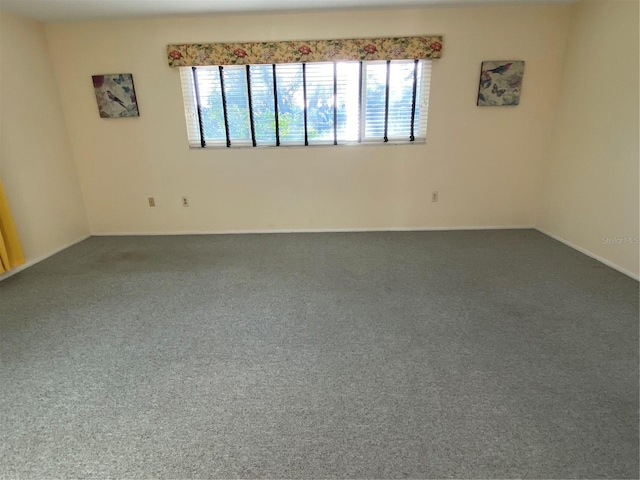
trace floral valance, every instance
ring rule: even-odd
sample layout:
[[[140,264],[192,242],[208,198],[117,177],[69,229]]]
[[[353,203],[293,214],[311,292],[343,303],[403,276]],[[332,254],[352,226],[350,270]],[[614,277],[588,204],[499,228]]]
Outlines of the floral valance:
[[[441,57],[443,42],[442,36],[419,36],[411,37],[327,40],[272,42],[193,44],[167,45],[168,60],[170,67],[218,65],[234,65],[315,62],[417,59],[435,59]]]

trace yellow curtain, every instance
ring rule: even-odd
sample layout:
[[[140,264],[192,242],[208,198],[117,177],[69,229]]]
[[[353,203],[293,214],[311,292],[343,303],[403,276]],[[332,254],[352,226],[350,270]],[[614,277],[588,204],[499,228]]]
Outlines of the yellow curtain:
[[[0,178],[0,273],[6,272],[12,268],[25,262],[22,250],[10,210],[8,201]]]

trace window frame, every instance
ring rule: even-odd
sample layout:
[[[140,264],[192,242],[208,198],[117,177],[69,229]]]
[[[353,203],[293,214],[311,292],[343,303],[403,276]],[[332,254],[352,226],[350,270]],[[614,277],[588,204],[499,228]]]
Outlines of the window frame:
[[[277,80],[277,66],[286,64],[270,64],[274,101],[275,144],[260,144],[256,138],[253,106],[252,102],[251,67],[256,65],[243,65],[188,67],[180,67],[189,148],[198,150],[228,148],[311,147],[344,146],[362,145],[366,146],[379,145],[406,145],[426,143],[432,62],[430,58],[420,60],[384,60],[332,62],[301,62],[303,78],[302,82],[304,122],[304,141],[300,143],[282,142],[279,124],[279,98]],[[333,64],[333,138],[309,143],[308,130],[308,118],[309,102],[307,95],[306,65],[315,63],[324,64]],[[389,102],[391,86],[391,65],[399,63],[414,64],[410,129],[406,136],[389,137]],[[339,140],[337,118],[337,88],[338,66],[342,63],[359,64],[358,87],[358,140]],[[197,74],[197,69],[218,69],[224,117],[226,139],[206,139]],[[232,140],[229,125],[224,84],[224,69],[246,71],[246,89],[247,111],[251,134],[248,140]],[[366,119],[367,91],[367,65],[386,64],[384,130],[384,137],[366,135],[367,123]],[[199,145],[193,140],[194,124],[198,133]],[[191,74],[189,80],[185,82],[187,69]]]

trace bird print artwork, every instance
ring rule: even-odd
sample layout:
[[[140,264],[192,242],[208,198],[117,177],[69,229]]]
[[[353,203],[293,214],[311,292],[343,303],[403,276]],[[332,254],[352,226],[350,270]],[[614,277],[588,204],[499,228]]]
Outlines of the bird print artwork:
[[[505,64],[489,70],[487,72],[489,73],[502,74],[508,71],[513,64],[514,63],[510,62]]]
[[[486,61],[482,63],[478,96],[477,103],[478,106],[494,106],[519,105],[524,69],[524,61]]]
[[[131,74],[106,74],[104,75],[95,75],[92,77],[100,118],[107,118],[135,117],[139,116],[138,106],[133,83],[133,79]]]
[[[107,93],[108,97],[111,101],[119,103],[122,107],[126,109],[127,108],[125,104],[119,98],[114,95],[111,91],[107,90]]]

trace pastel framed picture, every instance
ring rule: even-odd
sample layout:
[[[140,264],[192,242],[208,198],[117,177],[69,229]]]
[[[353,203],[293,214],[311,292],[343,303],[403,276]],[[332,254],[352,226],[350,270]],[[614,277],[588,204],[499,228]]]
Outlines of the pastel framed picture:
[[[479,90],[477,101],[477,106],[513,106],[519,104],[524,71],[524,61],[482,61]]]
[[[113,74],[93,75],[92,77],[100,118],[106,118],[139,117],[139,111],[134,87],[132,74],[126,73],[121,74]]]

